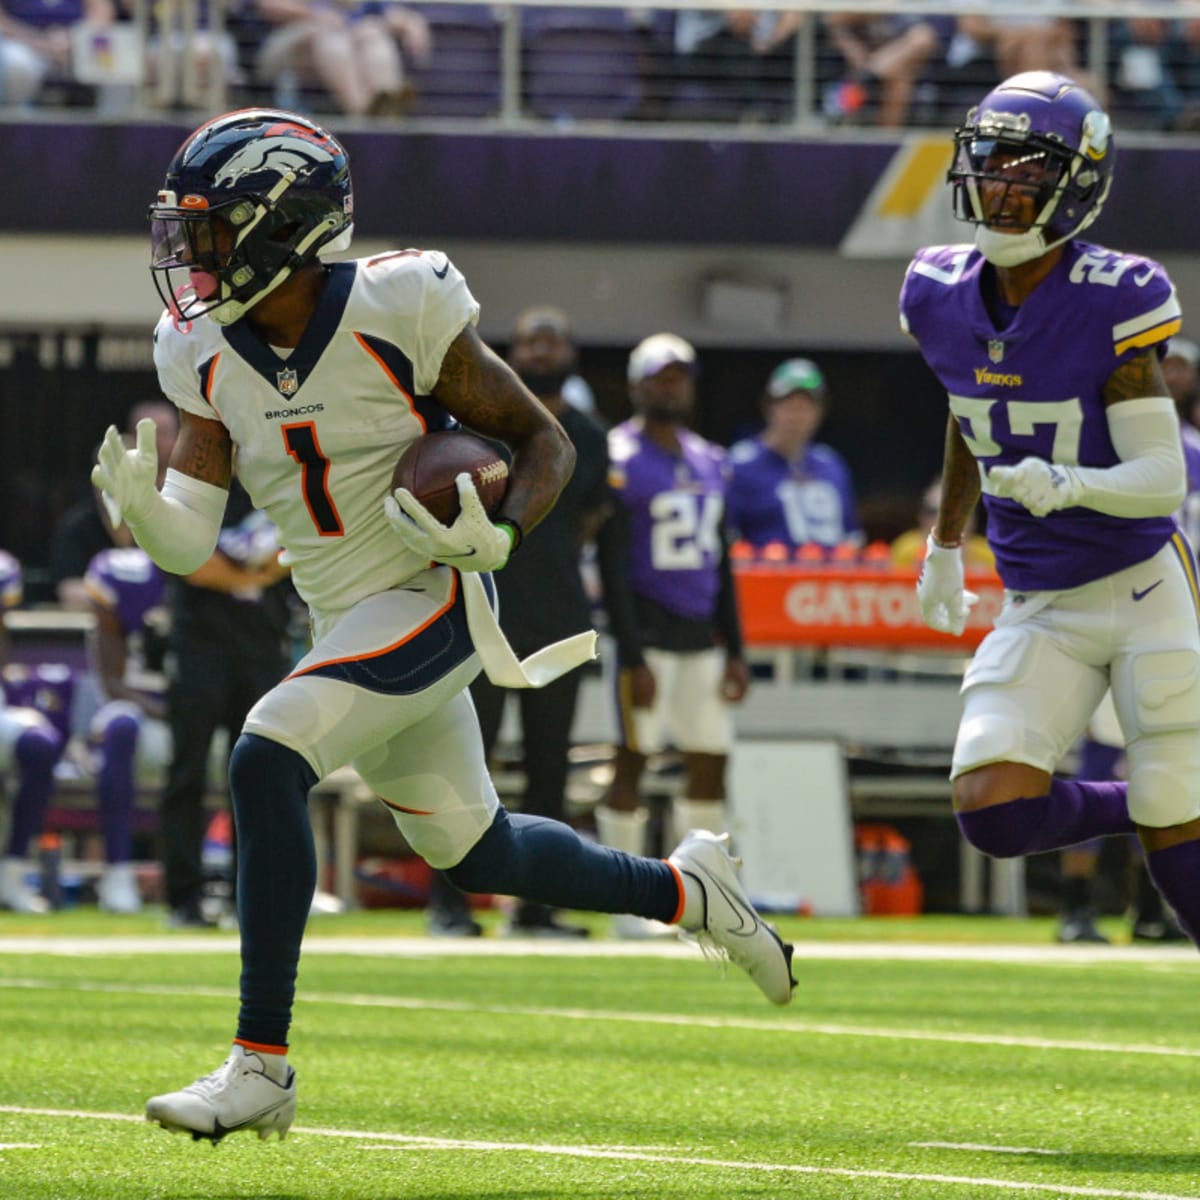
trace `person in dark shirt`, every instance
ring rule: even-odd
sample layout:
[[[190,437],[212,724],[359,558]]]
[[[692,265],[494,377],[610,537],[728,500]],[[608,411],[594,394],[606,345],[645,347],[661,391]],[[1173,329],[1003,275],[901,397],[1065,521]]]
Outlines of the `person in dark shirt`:
[[[593,418],[570,405],[563,396],[564,385],[575,369],[577,354],[568,317],[555,307],[537,306],[518,315],[507,359],[521,379],[562,424],[578,452],[575,470],[553,509],[522,544],[521,551],[496,578],[501,627],[517,655],[523,657],[554,641],[587,629],[591,622],[590,606],[580,571],[580,553],[605,522],[613,507],[607,483],[608,459],[605,429]],[[576,669],[541,689],[521,690],[514,695],[519,704],[526,786],[520,811],[563,821],[571,731],[582,673]],[[440,874],[435,874],[429,912],[430,933],[474,937],[481,929],[471,917],[465,899]],[[522,900],[514,911],[507,931],[517,935],[552,937],[586,937],[587,929],[566,923],[552,907]],[[490,756],[498,737],[508,693],[481,674],[470,687],[487,751]]]
[[[167,703],[173,750],[161,803],[162,856],[169,928],[205,927],[214,917],[202,908],[204,882],[203,845],[207,818],[205,806],[212,743],[218,729],[229,731],[231,747],[253,703],[275,685],[287,671],[291,589],[287,569],[278,564],[275,530],[252,505],[247,493],[234,479],[216,552],[199,570],[186,577],[168,577],[168,606],[172,617],[167,648]]]

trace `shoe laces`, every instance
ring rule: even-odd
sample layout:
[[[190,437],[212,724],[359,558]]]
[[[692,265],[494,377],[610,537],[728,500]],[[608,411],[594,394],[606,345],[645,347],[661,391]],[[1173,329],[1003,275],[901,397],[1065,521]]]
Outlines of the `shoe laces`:
[[[239,1073],[254,1073],[248,1060],[231,1054],[217,1069],[188,1086],[185,1090],[196,1093],[208,1100],[212,1100],[234,1080]]]

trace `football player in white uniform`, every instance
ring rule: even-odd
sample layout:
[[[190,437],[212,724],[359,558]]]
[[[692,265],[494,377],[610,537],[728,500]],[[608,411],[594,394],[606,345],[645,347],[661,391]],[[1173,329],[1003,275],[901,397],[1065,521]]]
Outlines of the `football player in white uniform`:
[[[238,833],[238,908],[242,947],[241,1007],[234,1047],[221,1068],[181,1091],[151,1098],[147,1118],[213,1141],[238,1128],[285,1134],[295,1112],[295,1077],[285,1055],[300,946],[317,875],[306,793],[322,776],[350,762],[392,811],[410,846],[467,892],[515,895],[557,907],[628,913],[679,923],[723,948],[777,1005],[791,997],[790,951],[749,905],[720,837],[693,832],[666,861],[630,856],[588,843],[563,824],[502,809],[489,778],[467,686],[484,662],[494,681],[541,682],[581,661],[578,644],[561,643],[537,663],[518,664],[500,635],[491,606],[491,578],[551,506],[572,470],[573,449],[563,430],[474,331],[479,309],[461,275],[441,253],[407,250],[328,265],[319,256],[345,248],[352,229],[352,193],[346,152],[330,134],[301,116],[277,110],[243,110],[206,122],[180,146],[151,213],[154,275],[167,307],[154,335],[159,382],[181,411],[181,431],[160,490],[150,429],[139,428],[137,449],[128,452],[114,429],[102,444],[93,478],[144,548],[165,570],[187,574],[207,559],[215,546],[235,449],[239,475],[254,501],[277,525],[296,589],[311,609],[312,651],[252,709],[231,758],[230,786]],[[450,528],[437,523],[407,491],[389,495],[394,464],[411,440],[459,421],[513,448],[512,481],[495,523],[488,518],[466,474],[458,479],[463,512]]]

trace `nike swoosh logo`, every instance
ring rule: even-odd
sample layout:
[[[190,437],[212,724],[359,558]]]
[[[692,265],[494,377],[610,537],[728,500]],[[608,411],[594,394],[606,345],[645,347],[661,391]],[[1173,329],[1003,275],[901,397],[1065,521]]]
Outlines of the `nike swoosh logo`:
[[[1135,284],[1139,287],[1144,287],[1154,276],[1155,272],[1154,268],[1148,268],[1142,275],[1133,277]]]
[[[440,270],[431,267],[435,276],[440,279],[445,279],[447,275],[450,263],[448,259],[447,259]]]
[[[1148,587],[1140,591],[1133,589],[1131,594],[1134,602],[1141,601],[1147,595],[1164,582],[1163,579],[1160,579]]]

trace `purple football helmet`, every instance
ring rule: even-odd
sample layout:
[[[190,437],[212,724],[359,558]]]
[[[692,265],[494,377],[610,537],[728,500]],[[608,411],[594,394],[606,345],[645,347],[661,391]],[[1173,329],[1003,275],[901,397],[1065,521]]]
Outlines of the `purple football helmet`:
[[[207,313],[220,324],[229,324],[320,253],[344,250],[349,244],[354,221],[348,157],[339,142],[323,128],[295,113],[270,109],[246,109],[225,114],[201,126],[185,140],[167,169],[164,185],[150,209],[153,277],[166,307],[181,321]]]
[[[1000,266],[1014,266],[1034,259],[1082,232],[1098,217],[1112,184],[1115,150],[1110,120],[1097,101],[1071,78],[1047,71],[1030,71],[1011,77],[988,93],[955,133],[956,156],[948,175],[956,217],[976,225],[976,244],[988,260]],[[1008,192],[1014,188],[1034,195],[1032,224],[1009,217]],[[989,214],[983,200],[981,185],[1006,189]]]

